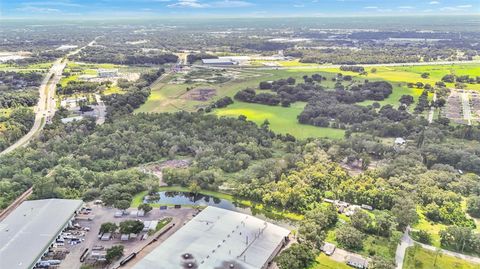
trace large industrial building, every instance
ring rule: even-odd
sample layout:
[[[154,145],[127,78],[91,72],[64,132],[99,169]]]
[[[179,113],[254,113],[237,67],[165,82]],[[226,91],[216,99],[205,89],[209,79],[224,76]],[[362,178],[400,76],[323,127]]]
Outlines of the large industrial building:
[[[48,199],[46,200],[39,200],[25,201],[6,217],[0,224],[0,268],[17,269],[32,269],[48,250],[61,232],[70,225],[76,213],[84,203],[80,200]]]
[[[290,231],[286,229],[259,219],[252,216],[215,207],[207,207],[184,226],[143,259],[133,266],[133,269],[170,269],[185,268],[208,269],[265,269],[271,261],[285,244]]]

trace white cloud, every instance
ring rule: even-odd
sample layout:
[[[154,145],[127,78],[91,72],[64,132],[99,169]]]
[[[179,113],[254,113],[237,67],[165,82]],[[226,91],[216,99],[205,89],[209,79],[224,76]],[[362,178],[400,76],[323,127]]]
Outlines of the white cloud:
[[[36,7],[34,6],[26,5],[26,6],[19,8],[17,8],[17,10],[25,12],[34,13],[57,13],[61,12],[59,9],[51,8]]]
[[[211,5],[212,7],[219,8],[233,8],[244,7],[253,6],[253,4],[249,2],[238,0],[223,0],[225,1],[212,2]]]
[[[436,5],[441,3],[438,1],[430,1],[429,4],[432,5]]]
[[[376,6],[368,6],[364,7],[364,9],[378,9],[378,7]]]
[[[303,4],[295,4],[294,7],[297,8],[302,8],[306,6]]]
[[[397,8],[402,9],[413,9],[413,7],[411,6],[400,6]]]
[[[207,3],[200,2],[199,0],[178,0],[178,2],[168,5],[168,7],[192,8],[235,8],[252,6],[253,4],[249,2],[238,0],[226,0]]]
[[[168,7],[180,7],[197,8],[204,8],[209,6],[206,4],[199,3],[197,0],[180,0],[176,3],[168,5]]]
[[[442,11],[464,11],[464,10],[472,7],[472,5],[459,5],[454,7],[450,6],[448,7],[443,7],[439,9]]]

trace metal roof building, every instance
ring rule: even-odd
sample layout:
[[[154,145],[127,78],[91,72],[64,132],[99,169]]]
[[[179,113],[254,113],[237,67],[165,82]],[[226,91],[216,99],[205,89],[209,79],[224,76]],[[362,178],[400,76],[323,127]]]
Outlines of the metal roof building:
[[[25,201],[6,217],[0,224],[0,268],[17,269],[26,269],[33,268],[50,246],[56,238],[69,223],[75,215],[75,213],[84,203],[80,200],[48,199],[46,200],[39,200]]]
[[[202,59],[202,63],[204,64],[213,65],[235,65],[239,63],[234,61],[233,61],[229,59],[223,59],[217,58],[219,59]]]
[[[177,269],[185,268],[208,269],[262,269],[267,267],[270,262],[284,245],[286,237],[290,234],[289,230],[248,215],[215,207],[207,207],[189,222],[144,258],[132,267],[135,269]]]

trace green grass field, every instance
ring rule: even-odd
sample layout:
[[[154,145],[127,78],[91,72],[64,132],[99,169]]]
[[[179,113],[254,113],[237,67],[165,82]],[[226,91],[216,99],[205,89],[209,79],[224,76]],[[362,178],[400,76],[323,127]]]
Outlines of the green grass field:
[[[308,267],[308,269],[352,269],[352,267],[340,262],[338,262],[332,259],[323,253],[321,253],[316,259],[315,263]]]
[[[370,72],[371,68],[370,67],[366,68],[368,75],[362,77],[368,79],[380,79],[392,82],[408,83],[409,82],[414,83],[418,82],[427,83],[434,86],[436,82],[440,81],[443,76],[448,74],[463,75],[468,75],[471,77],[475,77],[480,75],[480,64],[476,63],[470,63],[466,64],[436,65],[409,66],[375,67],[378,70],[374,73]],[[328,68],[323,71],[335,73],[341,72],[346,75],[358,76],[358,73],[340,71],[340,68]],[[467,84],[467,89],[480,90],[480,84]],[[421,74],[425,72],[431,74],[427,79],[421,78]],[[453,87],[454,83],[446,83],[447,87]]]
[[[377,71],[373,73],[369,72],[367,76],[360,76],[356,73],[340,71],[339,68],[317,68],[311,64],[304,64],[297,61],[283,61],[279,64],[293,68],[277,70],[261,70],[250,68],[238,70],[241,74],[240,78],[219,84],[204,83],[184,84],[168,84],[171,79],[179,77],[179,74],[172,75],[167,79],[153,86],[151,95],[145,104],[135,111],[136,113],[147,112],[155,112],[196,111],[200,108],[206,106],[215,100],[227,96],[232,97],[237,92],[248,87],[256,88],[259,82],[291,77],[295,78],[299,83],[304,75],[320,74],[328,78],[320,84],[327,88],[333,88],[335,83],[330,79],[340,72],[346,75],[353,75],[355,81],[372,80],[386,80],[392,83],[394,87],[393,93],[386,99],[378,103],[382,105],[390,104],[396,108],[399,104],[399,100],[402,95],[412,95],[416,101],[423,90],[405,86],[410,82],[420,82],[434,84],[446,74],[454,73],[458,75],[464,75],[477,76],[480,72],[480,64],[443,65],[415,66],[404,67],[400,66],[392,67],[376,67]],[[214,111],[215,115],[235,117],[242,115],[259,124],[263,123],[265,119],[269,120],[271,129],[276,132],[284,134],[289,133],[300,139],[311,137],[322,137],[341,138],[344,134],[343,130],[302,125],[297,122],[297,117],[303,109],[305,103],[297,103],[288,108],[238,102],[228,107]],[[195,88],[211,88],[216,90],[216,96],[208,101],[197,101],[185,98],[186,87]],[[420,78],[423,72],[430,72],[430,77],[426,79]],[[468,84],[468,89],[480,88],[480,84]],[[360,105],[371,105],[374,101],[359,102]],[[413,110],[414,104],[409,107]]]
[[[215,110],[214,113],[219,116],[238,117],[240,114],[246,116],[248,120],[250,120],[258,124],[262,124],[267,118],[270,124],[270,128],[275,132],[284,134],[288,133],[298,138],[302,139],[310,137],[327,137],[339,139],[344,137],[344,131],[339,129],[317,127],[309,125],[298,124],[297,117],[303,110],[306,103],[298,102],[293,104],[287,108],[279,106],[268,106],[259,104],[245,103],[236,101],[235,103],[225,108]]]
[[[461,259],[432,251],[421,248],[409,247],[407,250],[404,262],[403,269],[476,269],[480,268],[480,264],[473,264]]]

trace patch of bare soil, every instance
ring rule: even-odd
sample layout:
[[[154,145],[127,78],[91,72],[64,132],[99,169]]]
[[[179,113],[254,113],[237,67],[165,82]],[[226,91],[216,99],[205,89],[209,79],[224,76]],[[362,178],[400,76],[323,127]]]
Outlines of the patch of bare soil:
[[[167,185],[163,182],[163,175],[162,170],[166,168],[185,168],[189,166],[191,162],[190,160],[169,160],[164,162],[155,164],[151,164],[146,166],[141,167],[140,170],[145,173],[154,175],[155,176],[159,179],[159,186],[163,186]]]
[[[209,100],[216,95],[216,91],[215,89],[207,88],[198,88],[188,91],[187,93],[183,95],[183,98],[187,100],[202,101],[207,101]]]

